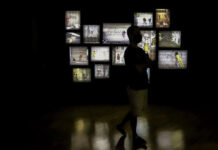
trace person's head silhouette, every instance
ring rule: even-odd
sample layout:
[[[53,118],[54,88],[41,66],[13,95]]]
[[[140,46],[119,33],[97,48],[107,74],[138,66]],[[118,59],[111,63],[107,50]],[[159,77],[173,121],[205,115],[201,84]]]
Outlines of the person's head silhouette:
[[[137,44],[141,42],[142,41],[142,37],[139,27],[135,26],[130,26],[127,31],[127,34],[129,38],[130,44]]]

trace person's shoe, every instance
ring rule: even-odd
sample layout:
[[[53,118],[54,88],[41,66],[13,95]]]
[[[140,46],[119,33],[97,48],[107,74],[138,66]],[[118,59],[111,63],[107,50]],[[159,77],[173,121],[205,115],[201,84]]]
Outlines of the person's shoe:
[[[119,132],[124,136],[126,136],[126,132],[122,126],[121,125],[117,125],[116,127]]]
[[[141,136],[136,136],[135,138],[135,142],[138,144],[147,144],[147,141],[140,137]]]
[[[144,148],[142,149],[147,149],[146,143],[147,144],[146,140],[145,140],[142,138],[138,136],[136,136],[133,140],[133,144],[135,149]]]
[[[147,149],[147,148],[146,144],[141,144],[143,145],[137,145],[136,144],[135,149],[144,148],[142,149]]]

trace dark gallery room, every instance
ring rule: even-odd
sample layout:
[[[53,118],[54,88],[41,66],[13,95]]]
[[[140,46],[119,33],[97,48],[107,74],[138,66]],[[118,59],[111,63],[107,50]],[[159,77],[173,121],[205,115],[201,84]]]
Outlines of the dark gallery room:
[[[208,64],[213,63],[211,53],[214,48],[210,48],[211,38],[207,32],[213,32],[212,25],[210,28],[210,17],[206,13],[206,5],[201,7],[181,1],[167,2],[128,1],[120,2],[107,1],[95,2],[88,1],[80,2],[72,1],[60,4],[35,4],[30,8],[31,22],[31,48],[27,54],[25,66],[25,93],[18,105],[23,122],[20,122],[25,130],[22,135],[24,148],[36,150],[134,150],[138,149],[159,150],[218,150],[218,114],[216,100],[212,93],[213,73],[214,68]]]

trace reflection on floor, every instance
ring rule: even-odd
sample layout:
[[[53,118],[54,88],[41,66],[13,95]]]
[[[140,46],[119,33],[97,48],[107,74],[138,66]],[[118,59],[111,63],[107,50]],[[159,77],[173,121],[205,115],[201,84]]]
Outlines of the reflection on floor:
[[[31,124],[32,129],[31,132],[35,139],[31,144],[34,149],[41,150],[115,150],[132,150],[132,143],[130,126],[128,123],[125,127],[128,133],[126,137],[123,137],[114,127],[120,122],[122,118],[128,110],[128,106],[84,106],[82,107],[72,107],[56,113],[48,115],[41,119],[32,121]],[[137,131],[138,135],[147,140],[148,150],[214,150],[218,149],[218,145],[217,124],[212,116],[210,124],[209,116],[201,116],[195,113],[191,113],[187,111],[183,111],[170,108],[151,106],[144,111],[144,115],[138,118]]]

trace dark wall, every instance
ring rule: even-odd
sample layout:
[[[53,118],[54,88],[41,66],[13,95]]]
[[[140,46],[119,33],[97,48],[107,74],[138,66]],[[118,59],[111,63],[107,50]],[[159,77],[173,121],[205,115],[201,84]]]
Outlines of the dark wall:
[[[133,22],[133,12],[140,11],[150,12],[151,11],[155,13],[155,8],[169,8],[171,15],[171,26],[168,30],[181,30],[182,34],[182,44],[181,49],[188,49],[188,70],[158,70],[156,63],[152,69],[149,102],[151,104],[185,106],[215,105],[215,100],[210,98],[208,82],[208,75],[211,71],[210,67],[205,63],[209,60],[205,53],[208,46],[204,44],[206,40],[205,36],[208,25],[207,21],[201,21],[202,17],[196,13],[203,9],[188,3],[177,2],[171,3],[144,3],[132,4],[129,2],[125,4],[120,3],[116,5],[112,4],[103,3],[99,5],[95,5],[90,2],[86,5],[82,4],[73,5],[73,3],[68,3],[64,5],[50,5],[46,6],[42,5],[35,5],[32,10],[32,49],[30,57],[30,62],[28,66],[30,73],[28,80],[31,88],[29,100],[29,104],[46,108],[49,106],[67,106],[75,104],[119,104],[126,103],[126,97],[124,80],[125,74],[123,67],[112,67],[110,80],[95,80],[91,83],[85,84],[78,84],[72,83],[72,77],[71,68],[69,65],[69,56],[67,46],[65,43],[65,10],[81,10],[82,24],[101,24],[104,22]]]

